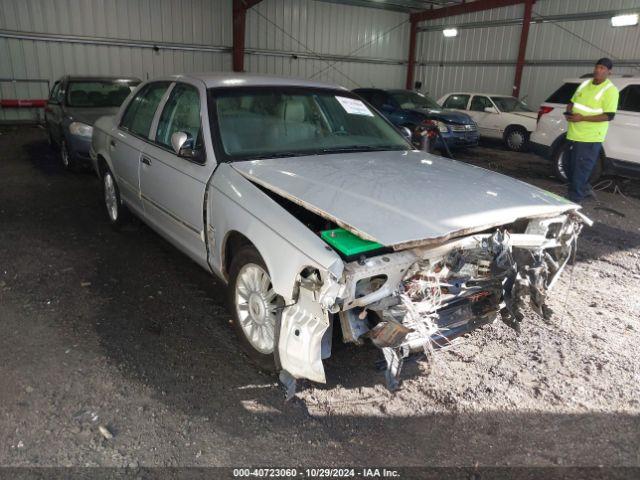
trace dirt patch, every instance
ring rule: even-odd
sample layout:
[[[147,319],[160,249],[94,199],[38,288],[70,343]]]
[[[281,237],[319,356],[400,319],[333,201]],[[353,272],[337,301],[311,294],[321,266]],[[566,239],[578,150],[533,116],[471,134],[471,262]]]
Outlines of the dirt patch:
[[[536,465],[639,466],[640,412],[640,201],[636,184],[622,184],[626,197],[606,191],[597,192],[600,204],[590,203],[584,210],[597,224],[583,233],[577,263],[567,270],[549,299],[554,315],[547,323],[531,313],[524,322],[521,335],[499,322],[478,330],[428,362],[419,359],[405,367],[403,389],[394,395],[384,390],[382,374],[375,369],[378,350],[337,344],[333,357],[326,362],[328,385],[306,385],[292,403],[286,405],[275,377],[258,372],[244,357],[228,323],[223,286],[138,221],[117,234],[110,229],[103,211],[99,181],[89,173],[64,173],[39,128],[2,129],[0,140],[0,310],[0,464],[65,466],[314,465]],[[465,161],[507,173],[561,194],[562,188],[551,176],[549,164],[530,154],[512,154],[499,148],[481,147],[460,156]]]

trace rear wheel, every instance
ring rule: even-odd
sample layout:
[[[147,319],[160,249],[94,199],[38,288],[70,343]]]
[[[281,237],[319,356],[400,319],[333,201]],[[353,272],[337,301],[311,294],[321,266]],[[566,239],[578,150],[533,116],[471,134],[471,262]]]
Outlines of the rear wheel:
[[[121,200],[118,187],[114,177],[110,170],[107,169],[103,175],[103,188],[104,200],[108,218],[112,226],[116,229],[118,229],[125,223],[127,215],[126,209],[122,203]]]
[[[506,145],[510,150],[519,152],[525,150],[527,146],[529,138],[529,134],[524,128],[515,126],[517,127],[508,127],[504,135],[504,141]]]
[[[568,171],[568,167],[570,143],[565,141],[560,144],[554,151],[552,155],[552,164],[554,173],[558,179],[565,183],[569,182],[567,173]],[[603,168],[603,161],[604,155],[601,150],[599,158],[591,174],[589,181],[592,184],[596,183],[601,177]]]
[[[277,334],[276,329],[279,325],[278,319],[284,304],[283,299],[275,293],[268,270],[260,254],[251,246],[244,246],[233,257],[230,268],[229,302],[232,313],[234,328],[243,348],[252,361],[264,370],[275,371],[275,355]]]

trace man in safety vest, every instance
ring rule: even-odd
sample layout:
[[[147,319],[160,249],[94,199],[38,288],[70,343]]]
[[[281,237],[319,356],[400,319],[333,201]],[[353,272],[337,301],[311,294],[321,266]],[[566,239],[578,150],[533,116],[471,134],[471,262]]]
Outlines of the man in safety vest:
[[[619,94],[618,90],[608,78],[613,66],[612,61],[608,58],[601,58],[596,63],[593,74],[593,78],[587,80],[580,84],[567,107],[566,117],[568,122],[567,139],[570,143],[569,158],[567,173],[569,183],[568,196],[571,201],[580,203],[592,192],[588,181],[599,157],[610,122],[614,117],[617,109]]]

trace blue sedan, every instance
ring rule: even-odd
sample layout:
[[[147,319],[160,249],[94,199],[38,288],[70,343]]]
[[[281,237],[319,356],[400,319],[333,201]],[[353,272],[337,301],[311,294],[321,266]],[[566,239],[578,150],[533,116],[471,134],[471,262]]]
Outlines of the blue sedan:
[[[477,125],[469,115],[457,111],[444,109],[429,97],[411,90],[389,90],[369,88],[361,88],[353,91],[366,100],[398,127],[407,127],[412,133],[412,139],[416,145],[420,145],[420,130],[437,126],[442,138],[450,149],[469,147],[473,147],[478,144],[479,136]],[[433,148],[443,149],[441,139],[437,138]]]

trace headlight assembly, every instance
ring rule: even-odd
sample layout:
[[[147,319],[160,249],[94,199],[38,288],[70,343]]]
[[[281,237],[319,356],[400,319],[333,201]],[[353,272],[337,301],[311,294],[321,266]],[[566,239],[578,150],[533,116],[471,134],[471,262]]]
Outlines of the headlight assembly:
[[[93,128],[92,126],[83,123],[77,122],[72,122],[69,126],[69,130],[72,135],[78,135],[76,136],[86,137],[90,138],[92,136]]]

